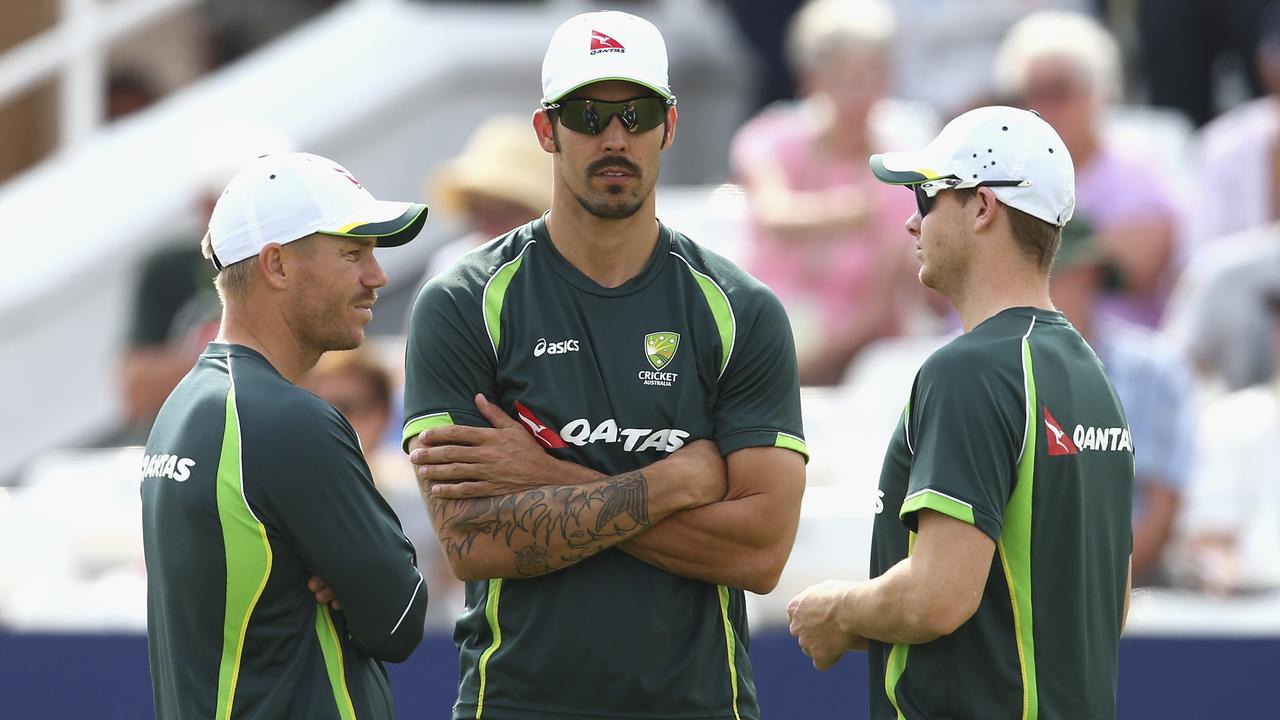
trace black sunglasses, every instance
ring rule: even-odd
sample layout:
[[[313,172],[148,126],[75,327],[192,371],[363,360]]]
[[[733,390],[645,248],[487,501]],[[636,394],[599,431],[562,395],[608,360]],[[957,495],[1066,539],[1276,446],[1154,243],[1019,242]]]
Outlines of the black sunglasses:
[[[937,180],[909,185],[915,197],[918,212],[923,219],[935,204],[937,194],[944,190],[961,189],[981,187],[1025,187],[1032,183],[1028,180],[992,180],[968,183],[957,178],[945,178]]]
[[[676,104],[675,97],[668,99],[651,96],[613,102],[589,99],[575,99],[543,104],[544,109],[556,113],[564,127],[576,132],[594,135],[601,133],[616,116],[630,133],[646,132],[663,124],[666,118],[666,109]]]

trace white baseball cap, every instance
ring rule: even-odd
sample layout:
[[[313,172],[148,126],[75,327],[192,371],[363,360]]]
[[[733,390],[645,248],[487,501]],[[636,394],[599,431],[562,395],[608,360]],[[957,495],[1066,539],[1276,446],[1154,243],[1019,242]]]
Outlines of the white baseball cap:
[[[543,60],[542,69],[543,103],[554,103],[575,90],[591,83],[607,80],[623,80],[647,87],[667,99],[673,98],[668,79],[668,61],[665,43],[658,29],[648,20],[621,11],[601,11],[577,15],[564,22],[554,33]]]
[[[1035,112],[1006,106],[989,106],[975,109],[956,117],[923,150],[875,154],[870,157],[871,169],[878,179],[889,184],[911,185],[943,179],[958,179],[957,189],[992,183],[1021,182],[1016,186],[993,186],[992,190],[1000,202],[1060,227],[1071,219],[1075,205],[1074,168],[1070,155],[1056,131]]]
[[[345,167],[329,159],[309,153],[290,152],[264,155],[250,162],[232,179],[216,202],[209,224],[209,234],[216,268],[221,268],[257,255],[268,243],[284,244],[318,233],[341,236],[376,238],[378,247],[391,247],[406,244],[419,233],[426,219],[427,206],[417,203],[377,201]]]

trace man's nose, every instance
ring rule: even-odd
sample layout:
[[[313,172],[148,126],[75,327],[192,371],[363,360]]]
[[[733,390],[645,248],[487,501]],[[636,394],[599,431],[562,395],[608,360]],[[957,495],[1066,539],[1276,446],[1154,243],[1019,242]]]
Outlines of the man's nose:
[[[388,281],[388,277],[378,261],[371,252],[369,266],[364,274],[362,278],[362,283],[367,287],[374,289],[380,288],[386,285]]]
[[[600,134],[604,150],[615,152],[622,152],[626,150],[630,134],[619,117],[615,115],[610,117],[606,125],[602,130]]]

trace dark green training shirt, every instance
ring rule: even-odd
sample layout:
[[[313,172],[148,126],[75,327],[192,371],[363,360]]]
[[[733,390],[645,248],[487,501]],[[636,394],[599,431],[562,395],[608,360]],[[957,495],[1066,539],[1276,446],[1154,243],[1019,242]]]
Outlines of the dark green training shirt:
[[[788,321],[778,301],[764,286],[726,261],[663,226],[651,261],[638,276],[613,289],[601,287],[573,267],[554,249],[541,218],[473,251],[423,289],[413,311],[407,358],[406,440],[428,426],[450,423],[487,426],[472,402],[479,391],[521,420],[553,455],[612,475],[647,466],[696,439],[713,438],[724,455],[746,447],[779,446],[804,454],[795,355]],[[613,548],[544,577],[468,583],[466,611],[455,630],[461,658],[461,679],[454,717],[490,720],[653,718],[746,720],[758,717],[742,591],[671,575]]]
[[[978,611],[954,633],[920,645],[870,643],[871,718],[987,718],[1041,720],[1104,720],[1115,717],[1118,648],[1131,540],[1130,517],[1134,471],[1131,439],[1123,411],[1096,355],[1058,312],[1016,307],[999,313],[934,353],[918,372],[909,403],[885,456],[874,528],[870,575],[876,578],[910,554],[918,511],[928,508],[973,525],[996,541],[997,549]]]
[[[353,428],[335,407],[284,380],[261,354],[239,345],[211,344],[164,404],[151,432],[142,467],[143,532],[148,580],[148,639],[157,718],[306,718],[311,719],[390,718],[394,715],[385,673],[378,659],[403,661],[421,639],[428,593],[397,519],[376,491]],[[323,577],[343,606],[341,613],[317,604],[305,584],[312,575]]]

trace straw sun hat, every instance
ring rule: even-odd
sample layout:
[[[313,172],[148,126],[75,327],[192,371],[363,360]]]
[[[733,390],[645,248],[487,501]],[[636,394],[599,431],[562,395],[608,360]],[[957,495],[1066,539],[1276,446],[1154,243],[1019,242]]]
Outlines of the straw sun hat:
[[[486,121],[473,132],[461,154],[446,164],[432,176],[430,184],[434,188],[435,207],[455,215],[465,215],[468,194],[479,194],[527,206],[535,216],[548,209],[551,203],[552,157],[539,146],[529,119],[512,116],[499,116]]]

